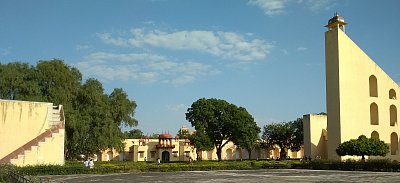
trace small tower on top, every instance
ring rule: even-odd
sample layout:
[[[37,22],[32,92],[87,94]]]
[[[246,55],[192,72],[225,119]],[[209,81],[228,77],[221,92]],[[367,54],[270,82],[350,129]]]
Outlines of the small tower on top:
[[[329,31],[330,30],[331,30],[335,28],[340,28],[344,33],[345,31],[345,26],[347,23],[345,22],[343,17],[339,16],[337,12],[336,12],[334,17],[329,20],[328,23],[325,27],[327,27]]]

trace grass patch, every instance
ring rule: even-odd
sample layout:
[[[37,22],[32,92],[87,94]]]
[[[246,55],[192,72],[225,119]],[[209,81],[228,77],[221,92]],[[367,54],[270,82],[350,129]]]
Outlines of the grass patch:
[[[84,167],[82,162],[72,161],[67,161],[64,166],[56,165],[43,165],[19,167],[0,165],[0,182],[6,182],[7,176],[6,169],[11,169],[21,175],[37,176],[52,175],[88,174],[124,173],[129,172],[160,172],[183,171],[202,171],[225,170],[241,170],[264,169],[306,169],[325,170],[366,171],[400,171],[400,162],[383,159],[379,160],[370,160],[365,162],[359,161],[348,161],[342,162],[338,161],[318,160],[314,160],[310,162],[290,161],[261,160],[259,161],[254,160],[211,161],[196,161],[190,165],[186,162],[178,162],[162,163],[159,165],[154,162],[143,162],[121,161],[99,162],[95,162],[95,167],[91,169]]]

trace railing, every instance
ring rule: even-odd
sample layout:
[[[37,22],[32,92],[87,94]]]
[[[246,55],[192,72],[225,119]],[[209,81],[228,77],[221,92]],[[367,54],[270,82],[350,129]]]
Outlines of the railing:
[[[64,122],[64,113],[63,106],[61,105],[57,106],[53,106],[50,110],[49,112],[51,117],[50,117],[48,122],[49,124],[49,128],[52,128],[56,126],[61,122]]]

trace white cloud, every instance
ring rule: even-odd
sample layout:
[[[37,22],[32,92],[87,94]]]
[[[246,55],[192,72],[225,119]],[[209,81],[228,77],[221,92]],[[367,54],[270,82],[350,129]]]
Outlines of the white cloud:
[[[314,11],[325,10],[329,10],[331,5],[330,4],[330,0],[308,0],[307,2],[307,6],[312,10]]]
[[[198,77],[208,75],[217,74],[219,71],[208,65],[205,65],[197,62],[189,61],[182,62],[172,61],[163,56],[147,53],[138,54],[134,53],[126,54],[121,54],[102,52],[96,52],[85,57],[82,61],[77,64],[77,67],[90,77],[95,77],[104,80],[122,80],[127,81],[132,80],[141,83],[149,83],[160,82],[175,85],[181,85],[195,81]]]
[[[176,105],[166,105],[166,109],[169,111],[175,112],[179,112],[186,111],[187,107],[183,104],[178,104]]]
[[[98,33],[97,36],[105,43],[114,45],[119,46],[128,46],[128,45],[127,41],[122,38],[119,37],[115,38],[111,37],[111,34],[109,33]]]
[[[248,3],[250,5],[257,6],[262,9],[265,13],[265,14],[270,15],[269,16],[282,14],[286,12],[285,9],[289,6],[297,2],[297,6],[300,5],[306,6],[308,8],[312,11],[329,10],[331,7],[331,0],[249,0]]]
[[[191,31],[186,31],[166,32],[158,30],[147,31],[142,28],[136,28],[131,30],[131,37],[125,38],[117,37],[113,37],[108,33],[99,34],[99,36],[104,43],[111,44],[117,46],[127,46],[128,44],[133,47],[142,48],[152,47],[153,48],[160,48],[172,50],[178,50],[197,51],[203,53],[207,53],[224,59],[228,59],[244,61],[248,61],[265,59],[267,55],[273,47],[273,45],[261,39],[248,39],[252,35],[248,33],[241,35],[233,32],[213,31],[203,31],[199,30]]]
[[[309,49],[305,47],[304,47],[298,47],[297,50],[300,51],[305,51]]]
[[[270,15],[274,15],[281,14],[285,12],[284,9],[286,6],[288,2],[288,0],[249,0],[248,3],[250,5],[257,6],[261,8],[264,12],[265,14]]]
[[[90,48],[90,46],[88,45],[78,45],[74,48],[78,51],[85,50]]]

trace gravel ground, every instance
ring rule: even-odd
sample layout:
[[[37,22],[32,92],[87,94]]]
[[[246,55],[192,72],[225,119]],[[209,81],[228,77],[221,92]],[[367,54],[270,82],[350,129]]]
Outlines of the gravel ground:
[[[140,183],[203,183],[217,183],[221,182],[232,183],[239,183],[280,182],[294,182],[298,183],[313,182],[375,182],[388,182],[392,183],[396,182],[400,182],[400,173],[396,172],[371,172],[349,171],[336,171],[314,170],[275,169],[265,169],[263,170],[241,170],[219,171],[196,171],[174,172],[150,172],[130,173],[114,174],[92,175],[78,175],[56,176],[49,177],[51,182],[63,182],[67,183],[92,182],[100,183],[113,182],[122,182],[127,183],[131,182]]]

